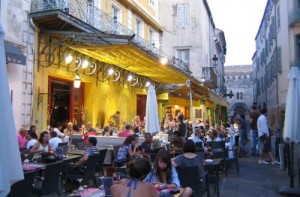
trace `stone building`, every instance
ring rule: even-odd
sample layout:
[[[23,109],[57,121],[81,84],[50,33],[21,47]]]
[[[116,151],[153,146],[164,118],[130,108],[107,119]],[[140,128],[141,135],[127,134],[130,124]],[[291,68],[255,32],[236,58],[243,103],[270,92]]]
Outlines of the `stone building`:
[[[253,104],[253,86],[252,69],[252,65],[233,65],[231,66],[225,66],[225,84],[227,88],[227,94],[228,94],[232,93],[232,97],[228,96],[227,97],[227,102],[228,100],[230,106],[229,109],[228,113],[231,115],[234,111],[238,113],[239,114],[243,114],[247,117],[249,114],[250,109],[251,111],[251,107]]]
[[[299,7],[299,1],[297,0],[286,1],[280,0],[275,1],[268,1],[255,39],[256,45],[256,50],[253,56],[254,86],[255,95],[254,100],[260,108],[267,108],[269,112],[269,123],[272,128],[278,127],[278,126],[282,127],[284,123],[284,117],[286,102],[287,92],[289,81],[287,77],[291,67],[295,66],[299,68],[300,56],[299,50],[300,46]]]

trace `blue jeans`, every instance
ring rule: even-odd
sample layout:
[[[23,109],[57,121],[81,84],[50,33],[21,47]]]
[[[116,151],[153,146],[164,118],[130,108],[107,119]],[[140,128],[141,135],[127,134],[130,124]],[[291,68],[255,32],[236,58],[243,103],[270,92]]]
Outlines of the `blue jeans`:
[[[252,154],[255,155],[259,153],[260,153],[262,145],[261,144],[260,140],[258,138],[258,131],[253,129],[250,129],[251,138],[251,142]]]

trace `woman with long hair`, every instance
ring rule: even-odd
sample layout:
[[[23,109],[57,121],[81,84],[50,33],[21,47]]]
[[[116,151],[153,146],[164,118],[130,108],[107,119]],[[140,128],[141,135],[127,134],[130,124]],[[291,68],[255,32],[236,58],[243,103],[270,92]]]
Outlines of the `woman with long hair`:
[[[158,190],[170,189],[170,190],[179,188],[180,187],[180,183],[178,177],[178,175],[175,168],[172,166],[171,157],[168,151],[163,149],[158,152],[158,153],[155,160],[154,167],[150,173],[148,174],[144,180],[144,182],[148,182],[154,184],[155,188]],[[192,192],[191,188],[185,188],[185,189],[180,196],[182,197],[191,196]]]
[[[126,163],[128,158],[133,158],[135,155],[137,150],[138,144],[138,140],[136,140],[136,136],[134,135],[130,135],[124,140],[123,145],[119,148],[117,153],[115,162],[118,167],[122,166]]]
[[[42,157],[42,153],[46,153],[53,154],[53,150],[49,142],[50,136],[48,132],[49,131],[43,131],[40,135],[40,136],[38,140],[30,150],[30,153],[34,154],[33,158],[34,160],[39,159]]]
[[[128,179],[123,181],[119,184],[116,184],[112,186],[110,190],[113,197],[141,197],[139,196],[148,197],[158,197],[158,194],[155,188],[152,184],[148,183],[144,183],[143,180],[146,176],[151,170],[151,165],[149,161],[149,160],[142,158],[138,158],[136,159],[131,161],[127,163],[127,166],[129,178]]]

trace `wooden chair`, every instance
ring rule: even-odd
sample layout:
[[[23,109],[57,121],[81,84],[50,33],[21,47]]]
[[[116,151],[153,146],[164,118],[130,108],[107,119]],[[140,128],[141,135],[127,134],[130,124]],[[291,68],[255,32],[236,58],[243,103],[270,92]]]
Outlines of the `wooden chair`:
[[[24,172],[24,179],[15,183],[11,186],[11,190],[9,194],[8,193],[8,197],[21,197],[19,196],[25,197],[29,197],[32,189],[32,185],[35,177],[38,173],[38,171],[34,170],[36,171],[28,171]]]
[[[203,180],[200,180],[199,175],[198,167],[196,166],[192,166],[184,167],[178,166],[177,169],[178,174],[180,182],[182,187],[190,187],[193,191],[193,197],[201,197],[202,194],[206,192],[207,192],[207,197],[210,197],[210,194],[208,181],[207,176],[207,172],[205,172]]]
[[[32,192],[33,194],[37,194],[38,196],[54,194],[52,193],[57,192],[57,195],[60,196],[59,183],[60,183],[61,173],[61,169],[64,163],[62,162],[64,161],[58,161],[60,162],[51,163],[46,165],[44,173],[44,176],[40,177],[35,177],[36,179],[33,184],[33,188]]]

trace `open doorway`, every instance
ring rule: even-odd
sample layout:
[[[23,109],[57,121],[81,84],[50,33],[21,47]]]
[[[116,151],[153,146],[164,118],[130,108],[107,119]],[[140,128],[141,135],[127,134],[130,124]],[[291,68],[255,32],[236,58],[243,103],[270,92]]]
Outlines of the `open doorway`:
[[[63,81],[54,79],[50,79],[49,87],[50,91],[49,103],[50,105],[50,125],[53,125],[53,123],[65,123],[71,120],[71,94],[72,82],[67,81]]]

